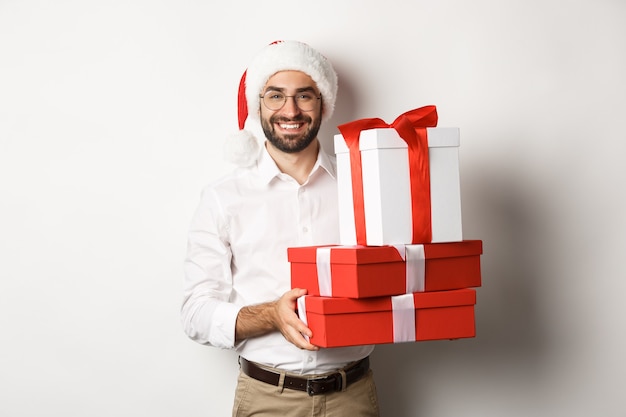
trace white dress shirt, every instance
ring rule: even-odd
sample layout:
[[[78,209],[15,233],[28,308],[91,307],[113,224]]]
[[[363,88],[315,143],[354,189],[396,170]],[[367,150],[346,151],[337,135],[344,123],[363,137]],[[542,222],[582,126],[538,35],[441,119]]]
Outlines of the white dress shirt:
[[[370,354],[374,346],[362,346],[322,349],[315,351],[302,350],[290,343],[278,332],[247,339],[235,345],[235,324],[238,311],[244,306],[276,300],[290,289],[290,266],[287,256],[287,247],[333,244],[339,243],[336,167],[334,159],[320,148],[317,161],[307,181],[301,185],[291,177],[281,172],[265,149],[255,166],[238,170],[205,187],[189,231],[188,250],[185,262],[184,297],[181,314],[184,329],[188,336],[199,343],[227,349],[234,349],[248,360],[295,373],[312,374],[337,369],[352,361],[360,359]]]

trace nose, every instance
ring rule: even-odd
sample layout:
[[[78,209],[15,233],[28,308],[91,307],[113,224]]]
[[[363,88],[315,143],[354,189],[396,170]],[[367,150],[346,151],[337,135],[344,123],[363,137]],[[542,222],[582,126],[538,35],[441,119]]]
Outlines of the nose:
[[[297,105],[295,96],[286,96],[286,101],[282,109],[281,108],[282,112],[288,115],[296,115],[300,113],[301,111]]]

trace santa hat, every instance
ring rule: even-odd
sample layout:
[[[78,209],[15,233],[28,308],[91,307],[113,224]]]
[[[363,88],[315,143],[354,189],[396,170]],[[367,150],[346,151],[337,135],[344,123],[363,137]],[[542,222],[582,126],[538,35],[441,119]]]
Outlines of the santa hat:
[[[289,70],[300,71],[309,75],[316,84],[322,96],[323,106],[322,120],[328,120],[333,114],[338,86],[337,75],[329,61],[317,51],[306,44],[296,41],[276,41],[262,49],[253,60],[241,77],[238,93],[238,113],[239,131],[228,138],[225,145],[225,155],[228,160],[240,166],[250,166],[256,161],[261,149],[259,141],[255,134],[247,128],[246,121],[250,120],[259,122],[260,94],[268,79],[277,72]]]

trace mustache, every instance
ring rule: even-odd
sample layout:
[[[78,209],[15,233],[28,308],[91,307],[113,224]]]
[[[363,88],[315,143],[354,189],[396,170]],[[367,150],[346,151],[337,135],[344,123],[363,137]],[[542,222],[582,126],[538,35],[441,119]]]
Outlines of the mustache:
[[[273,123],[310,123],[312,119],[309,117],[305,115],[301,115],[301,116],[293,118],[289,118],[282,116],[271,116],[270,118],[270,122]]]

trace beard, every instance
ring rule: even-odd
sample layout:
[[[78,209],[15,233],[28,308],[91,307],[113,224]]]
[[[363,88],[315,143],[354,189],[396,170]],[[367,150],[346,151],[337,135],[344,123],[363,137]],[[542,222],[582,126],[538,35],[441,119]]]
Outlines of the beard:
[[[270,117],[269,120],[262,118],[261,123],[264,134],[268,141],[276,148],[281,151],[288,153],[297,153],[307,148],[317,136],[321,125],[321,118],[319,118],[311,125],[312,119],[305,115],[295,119],[291,119],[275,116]],[[273,127],[275,123],[309,123],[309,128],[306,132],[292,135],[288,134],[280,136],[275,132]]]

